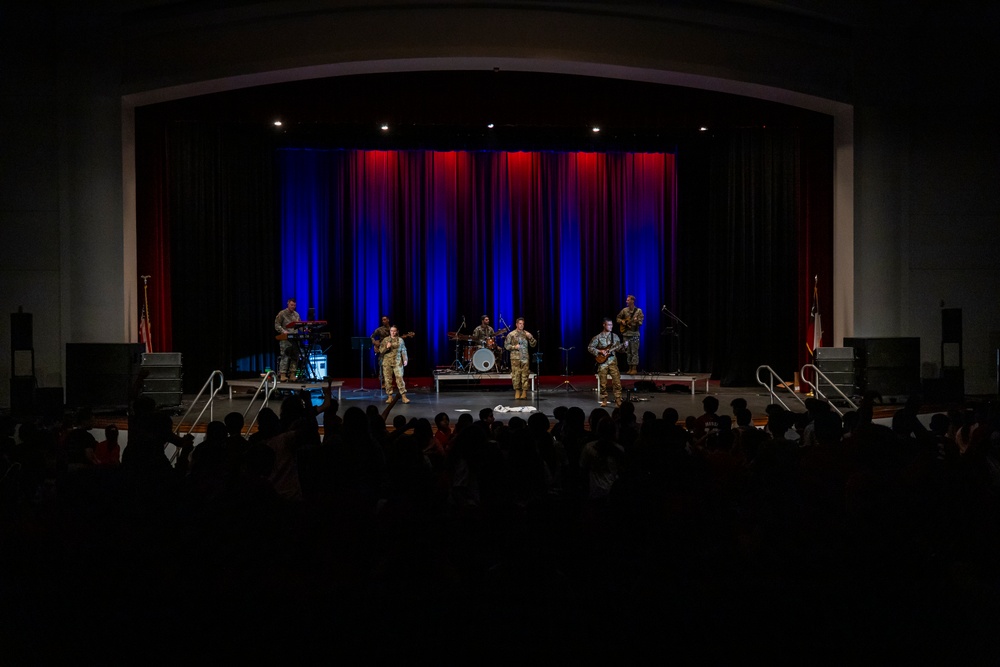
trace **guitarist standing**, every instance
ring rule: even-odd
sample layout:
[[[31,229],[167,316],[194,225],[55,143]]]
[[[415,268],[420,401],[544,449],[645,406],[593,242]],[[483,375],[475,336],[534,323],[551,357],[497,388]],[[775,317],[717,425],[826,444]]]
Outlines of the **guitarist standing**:
[[[623,341],[612,331],[614,323],[610,318],[603,318],[603,331],[593,337],[588,346],[588,352],[596,358],[598,364],[597,371],[599,386],[601,406],[605,408],[608,404],[608,383],[609,377],[613,387],[616,407],[622,404],[622,385],[614,351],[630,344],[627,340]]]
[[[380,326],[375,329],[370,336],[375,357],[375,362],[380,384],[384,384],[382,360],[382,354],[380,350],[380,343],[382,339],[389,337],[390,333],[390,318],[386,315],[381,316]]]
[[[637,374],[640,329],[644,316],[641,308],[635,307],[635,295],[628,295],[626,307],[621,310],[617,317],[623,336],[628,345],[628,352],[627,357],[629,365],[628,374],[632,375]]]

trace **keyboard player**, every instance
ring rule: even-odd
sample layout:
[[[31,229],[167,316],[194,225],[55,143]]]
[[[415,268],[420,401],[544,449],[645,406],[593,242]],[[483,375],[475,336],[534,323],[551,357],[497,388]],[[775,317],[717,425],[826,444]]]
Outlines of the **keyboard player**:
[[[280,311],[275,318],[274,327],[277,333],[276,338],[279,342],[278,382],[294,381],[297,375],[300,352],[299,341],[294,338],[295,330],[294,324],[300,321],[300,316],[296,310],[296,298],[288,298],[286,308]],[[290,340],[289,334],[294,334]]]

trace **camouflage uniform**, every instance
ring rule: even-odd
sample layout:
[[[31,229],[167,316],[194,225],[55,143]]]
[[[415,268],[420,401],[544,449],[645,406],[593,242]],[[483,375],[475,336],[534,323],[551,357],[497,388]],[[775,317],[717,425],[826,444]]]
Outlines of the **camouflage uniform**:
[[[289,375],[290,379],[294,379],[297,371],[300,349],[298,341],[286,340],[279,340],[279,353],[278,368],[279,376]],[[294,333],[296,329],[289,327],[290,323],[302,321],[297,311],[285,308],[276,315],[274,326],[276,332],[285,334]]]
[[[384,380],[382,370],[382,355],[380,351],[380,344],[381,340],[390,336],[389,324],[384,326],[380,326],[373,331],[369,338],[373,341],[373,349],[375,352],[375,363],[380,382],[381,384]]]
[[[615,354],[611,353],[606,361],[598,365],[597,372],[599,382],[600,400],[603,405],[608,399],[608,383],[609,377],[614,391],[615,405],[620,405],[622,401],[622,387]],[[590,340],[588,347],[588,352],[596,357],[601,350],[620,344],[621,340],[618,335],[612,332],[603,331]]]
[[[526,393],[529,387],[530,363],[530,356],[529,347],[537,346],[537,338],[528,339],[524,331],[515,329],[506,335],[504,346],[510,353],[511,378],[514,391]],[[516,349],[519,343],[521,348]]]
[[[403,366],[408,360],[406,346],[404,340],[398,336],[394,338],[387,336],[381,340],[379,348],[382,358],[382,368],[385,390],[391,399],[393,392],[393,381],[402,396],[406,395],[406,388],[403,376]]]
[[[624,339],[628,342],[627,355],[627,360],[631,371],[636,371],[638,364],[638,357],[640,333],[638,328],[643,324],[644,315],[642,309],[637,307],[625,307],[619,313],[616,318],[619,323],[631,320],[624,330],[623,335]]]
[[[488,340],[493,338],[495,331],[491,325],[483,325],[481,324],[474,329],[471,335],[473,340],[478,342],[485,346],[488,344]]]

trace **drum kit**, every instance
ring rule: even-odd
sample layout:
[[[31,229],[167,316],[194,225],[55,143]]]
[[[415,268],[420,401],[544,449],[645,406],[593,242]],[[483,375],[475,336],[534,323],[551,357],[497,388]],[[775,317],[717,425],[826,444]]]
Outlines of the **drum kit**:
[[[503,369],[503,347],[497,343],[498,334],[485,339],[476,338],[470,335],[453,332],[448,332],[448,339],[456,344],[456,364],[466,371],[487,372],[493,370],[500,373]]]

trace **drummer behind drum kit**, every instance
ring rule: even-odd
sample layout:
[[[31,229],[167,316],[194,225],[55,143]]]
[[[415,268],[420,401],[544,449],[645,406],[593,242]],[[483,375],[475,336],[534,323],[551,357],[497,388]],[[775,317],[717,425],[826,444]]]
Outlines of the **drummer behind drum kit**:
[[[455,332],[448,332],[448,340],[456,342],[457,350],[456,363],[460,370],[482,372],[487,372],[495,369],[497,373],[506,370],[503,366],[503,347],[497,343],[497,338],[507,333],[508,329],[502,329],[489,338],[481,339],[468,335]]]

